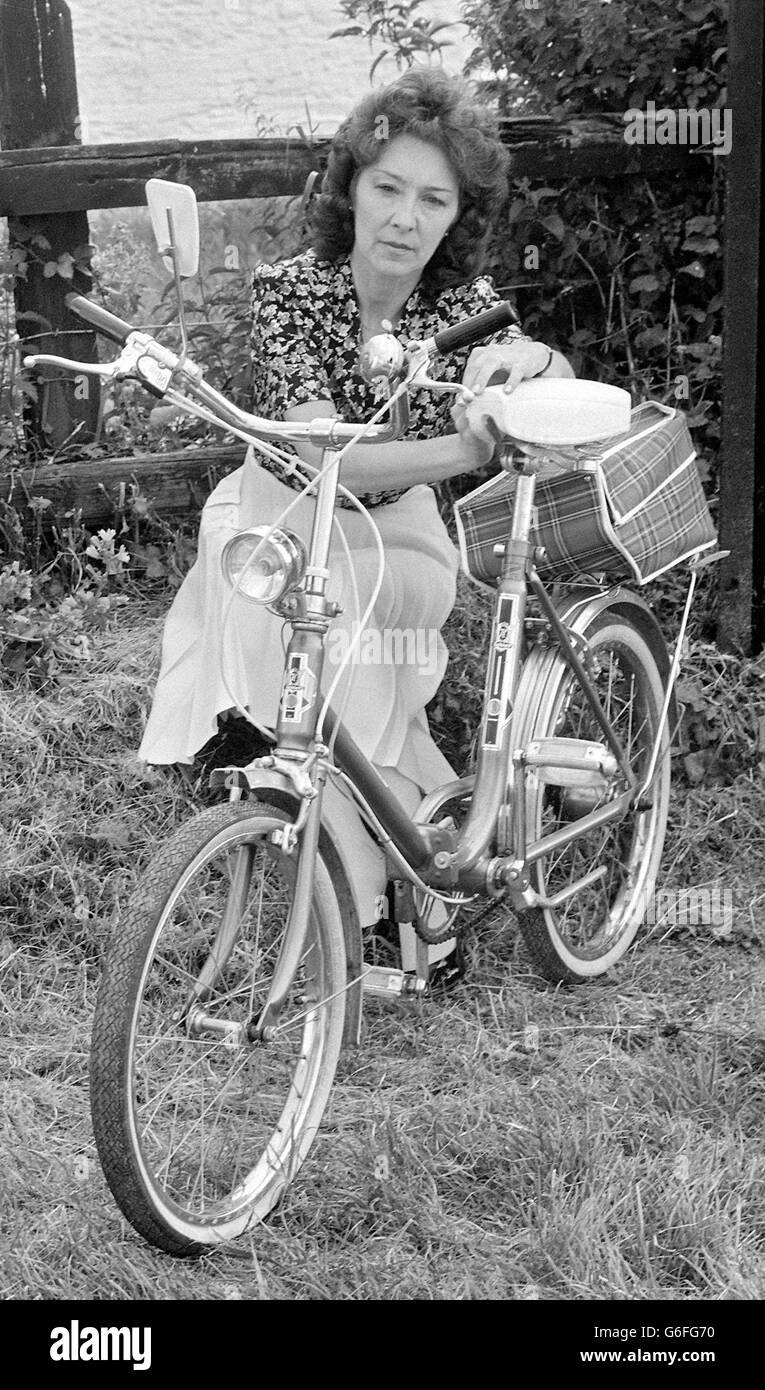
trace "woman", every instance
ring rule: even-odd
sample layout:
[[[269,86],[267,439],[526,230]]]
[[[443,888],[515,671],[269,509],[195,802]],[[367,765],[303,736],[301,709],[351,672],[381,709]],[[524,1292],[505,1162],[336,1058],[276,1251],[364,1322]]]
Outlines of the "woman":
[[[363,99],[334,137],[323,186],[311,213],[312,248],[285,263],[257,268],[253,297],[254,411],[267,417],[304,421],[336,414],[347,420],[367,420],[379,405],[372,387],[363,381],[356,366],[360,348],[371,336],[391,329],[404,340],[422,338],[498,302],[491,280],[480,274],[487,242],[507,193],[507,160],[488,113],[473,103],[465,86],[437,69],[413,70]],[[375,608],[374,630],[392,637],[377,664],[354,663],[344,709],[344,721],[356,741],[408,804],[455,775],[430,737],[424,709],[441,682],[448,657],[439,631],[454,603],[457,557],[437,510],[432,484],[488,464],[494,441],[472,431],[454,397],[422,391],[412,396],[408,436],[390,443],[354,446],[343,459],[342,483],[372,508],[386,550],[385,582]],[[220,576],[219,556],[230,535],[248,525],[274,522],[294,496],[284,472],[249,455],[244,467],[219,484],[203,510],[199,557],[168,614],[159,681],[140,756],[150,762],[188,762],[215,731],[218,716],[238,701],[262,727],[274,728],[282,671],[281,620],[236,598],[223,631],[229,595]],[[506,379],[508,389],[533,376],[572,375],[565,358],[511,328],[483,347],[444,358],[440,374],[477,392],[492,378]],[[378,571],[367,522],[346,503],[338,517],[350,549],[362,611]],[[345,612],[335,627],[350,632],[353,617],[346,557],[339,544],[333,554],[334,594],[343,593]],[[314,503],[306,498],[292,511],[288,525],[308,536]],[[425,634],[420,661],[401,660],[403,632]],[[296,450],[306,463],[319,464],[319,451],[307,444]],[[385,652],[399,652],[399,662],[384,661]]]

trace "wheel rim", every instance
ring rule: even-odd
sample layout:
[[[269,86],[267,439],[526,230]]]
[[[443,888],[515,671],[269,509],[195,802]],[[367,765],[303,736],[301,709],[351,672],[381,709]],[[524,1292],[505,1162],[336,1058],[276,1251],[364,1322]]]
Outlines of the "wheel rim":
[[[130,1037],[129,1120],[136,1158],[145,1184],[173,1227],[193,1239],[203,1231],[206,1241],[230,1239],[266,1214],[299,1167],[316,1130],[311,1118],[327,1032],[328,969],[322,938],[314,916],[300,969],[273,1039],[266,1044],[248,1041],[243,1028],[263,1004],[285,926],[291,898],[292,865],[265,838],[253,839],[234,827],[220,835],[178,880],[158,920],[138,992]],[[220,925],[236,871],[241,899],[238,935],[227,951],[220,951]],[[208,966],[200,1007],[209,1025],[195,1030],[191,1001]],[[208,1022],[239,1026],[239,1032],[214,1034]],[[242,854],[250,860],[243,875]]]
[[[594,830],[535,866],[535,887],[548,898],[570,886],[594,867],[605,865],[605,875],[558,906],[543,908],[545,919],[567,953],[581,962],[600,960],[633,934],[642,914],[645,894],[652,885],[663,837],[661,822],[668,790],[667,743],[665,738],[648,804],[641,810],[630,809],[621,820]],[[602,704],[615,730],[639,784],[647,771],[658,725],[660,684],[657,673],[648,668],[642,648],[625,637],[604,636],[590,647],[591,673]],[[603,742],[603,735],[577,681],[571,677],[559,689],[549,726],[556,735]],[[592,808],[577,804],[576,792],[549,786],[537,788],[533,793],[535,838],[549,834]],[[612,799],[627,789],[626,779],[620,774],[613,782],[605,799]]]

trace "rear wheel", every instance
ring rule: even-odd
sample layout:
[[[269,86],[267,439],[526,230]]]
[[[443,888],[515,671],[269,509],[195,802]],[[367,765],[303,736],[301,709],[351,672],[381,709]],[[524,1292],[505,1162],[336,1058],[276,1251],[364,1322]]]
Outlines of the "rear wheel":
[[[665,724],[652,784],[638,803],[630,807],[620,820],[590,831],[531,866],[531,886],[548,899],[564,891],[594,869],[603,868],[603,875],[556,906],[534,907],[519,914],[519,924],[528,951],[540,972],[552,981],[581,980],[602,974],[622,956],[635,936],[656,883],[666,830],[670,784],[669,735]],[[647,773],[658,730],[664,691],[658,664],[644,637],[629,624],[605,613],[586,632],[590,675],[639,785]],[[565,737],[603,742],[603,735],[579,682],[569,668],[557,662],[530,697],[519,747],[536,738]],[[626,779],[618,773],[605,795],[574,787],[543,784],[533,772],[527,772],[527,832],[529,841],[537,840],[576,820],[626,790]]]
[[[286,821],[284,812],[258,802],[257,811],[241,804],[221,805],[201,813],[175,833],[147,869],[121,922],[106,964],[95,1013],[91,1060],[91,1107],[98,1152],[112,1192],[131,1224],[152,1243],[173,1254],[193,1254],[241,1235],[270,1211],[307,1156],[329,1097],[341,1045],[344,1013],[345,958],[342,923],[331,879],[319,855],[308,938],[298,973],[270,1041],[250,1041],[246,1026],[264,1003],[289,913],[296,864],[271,837]]]

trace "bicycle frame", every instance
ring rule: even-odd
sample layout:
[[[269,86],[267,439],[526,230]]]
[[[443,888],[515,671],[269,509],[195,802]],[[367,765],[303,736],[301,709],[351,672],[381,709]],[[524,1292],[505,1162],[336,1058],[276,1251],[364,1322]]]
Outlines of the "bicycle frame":
[[[529,866],[592,830],[620,819],[640,793],[618,737],[605,713],[567,621],[561,617],[536,572],[534,548],[530,539],[536,475],[544,459],[527,456],[515,469],[519,473],[511,533],[505,546],[495,605],[478,758],[469,811],[462,827],[423,824],[409,815],[330,709],[325,720],[334,750],[331,763],[327,744],[316,742],[325,639],[337,607],[326,598],[331,531],[342,461],[336,451],[324,450],[304,587],[292,596],[298,610],[290,615],[292,633],[286,655],[274,753],[242,769],[217,769],[212,785],[228,786],[234,796],[268,784],[273,775],[281,776],[300,800],[300,811],[282,847],[293,850],[301,843],[293,905],[265,1007],[249,1027],[252,1038],[269,1038],[305,947],[311,901],[313,865],[321,822],[323,789],[327,775],[336,768],[348,782],[364,819],[370,824],[402,879],[426,889],[500,897],[508,893],[517,906],[549,903],[530,886]],[[593,773],[594,785],[602,785],[619,770],[628,783],[627,790],[553,833],[527,845],[524,809],[525,768],[534,758],[512,747],[512,717],[521,673],[529,589],[537,599],[564,661],[574,672],[605,740],[599,765],[593,770],[592,748],[540,753],[540,762]],[[576,882],[555,899],[555,903],[579,891],[605,871],[601,867]],[[628,602],[643,609],[642,622],[656,623],[643,603],[630,593]]]
[[[277,424],[236,408],[205,381],[198,367],[105,312],[78,300],[73,307],[124,344],[120,358],[110,366],[77,364],[43,356],[27,359],[29,366],[50,362],[113,377],[136,376],[159,395],[251,442],[270,437],[293,444],[310,443],[322,448],[322,467],[314,488],[316,501],[305,581],[290,593],[291,636],[286,655],[274,753],[242,769],[217,769],[212,785],[227,786],[235,799],[245,790],[286,789],[299,804],[295,821],[275,834],[288,854],[301,846],[291,912],[265,1008],[250,1024],[251,1037],[267,1037],[287,995],[305,947],[313,889],[314,863],[321,828],[323,793],[327,775],[344,777],[359,808],[401,879],[454,903],[468,894],[509,898],[515,907],[556,906],[604,872],[598,868],[550,899],[531,888],[530,866],[594,830],[617,821],[646,796],[655,775],[695,579],[693,575],[682,627],[670,669],[657,626],[645,604],[629,591],[593,585],[580,602],[561,606],[549,596],[536,571],[531,532],[536,477],[545,456],[527,447],[520,463],[510,536],[503,548],[502,567],[496,597],[475,777],[457,782],[457,791],[471,789],[470,807],[463,825],[427,823],[446,798],[432,793],[414,819],[405,810],[329,708],[319,731],[319,706],[326,634],[338,607],[327,598],[328,561],[343,449],[356,441],[381,442],[398,437],[406,428],[409,386],[454,389],[428,377],[427,366],[441,339],[463,333],[460,327],[410,347],[406,360],[396,340],[382,337],[369,344],[371,374],[388,382],[388,423],[377,423],[382,410],[363,428],[332,419]],[[666,695],[648,769],[639,787],[586,665],[586,634],[578,628],[577,612],[592,611],[594,606],[626,608],[628,618],[646,633],[658,654]],[[547,739],[528,749],[513,747],[513,717],[522,678],[528,597],[533,594],[561,657],[574,674],[605,741]],[[525,821],[525,773],[536,766],[570,774],[599,792],[598,806],[528,845]],[[193,405],[170,384],[176,372],[195,400]],[[613,779],[620,772],[627,788],[614,795]],[[333,754],[323,736],[327,727]]]

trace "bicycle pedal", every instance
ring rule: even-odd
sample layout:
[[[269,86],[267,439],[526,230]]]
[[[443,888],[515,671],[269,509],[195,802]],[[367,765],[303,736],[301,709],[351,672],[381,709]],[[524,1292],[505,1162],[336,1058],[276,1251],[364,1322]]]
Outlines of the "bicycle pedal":
[[[411,972],[406,972],[400,969],[380,966],[366,966],[362,981],[363,994],[378,998],[394,998],[399,997],[409,999],[419,996],[425,992],[427,982]]]

